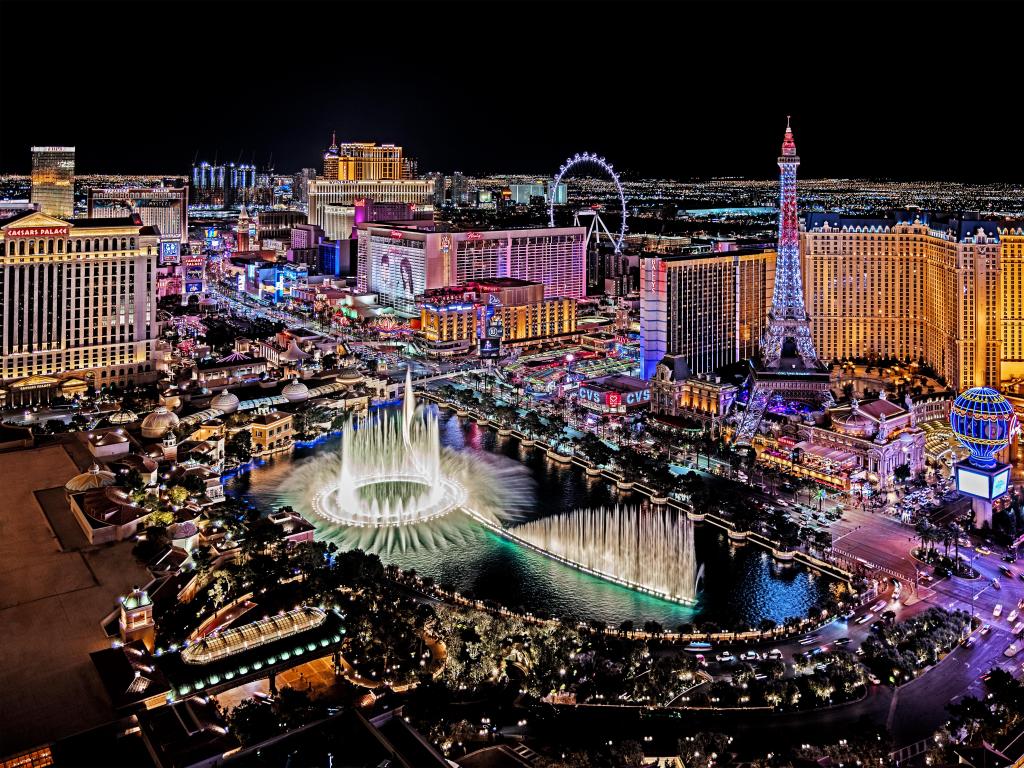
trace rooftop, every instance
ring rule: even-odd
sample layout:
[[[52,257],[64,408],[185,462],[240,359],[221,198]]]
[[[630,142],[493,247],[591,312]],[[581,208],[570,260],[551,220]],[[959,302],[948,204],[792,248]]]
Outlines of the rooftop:
[[[581,381],[580,386],[591,390],[600,391],[620,392],[624,391],[629,392],[645,390],[649,388],[649,382],[635,377],[619,374],[614,374],[589,380]]]
[[[253,419],[251,423],[263,426],[275,424],[282,420],[292,418],[290,414],[277,411],[270,411],[272,412],[257,415]]]
[[[578,226],[567,227],[527,226],[517,226],[513,225],[490,228],[477,228],[450,223],[425,219],[417,220],[366,222],[361,222],[356,225],[359,230],[378,230],[383,229],[414,234],[444,233],[487,236],[513,232],[535,232],[539,235],[562,235],[569,231],[576,233],[584,233],[587,228]]]
[[[988,238],[999,239],[1000,230],[1021,228],[1021,221],[997,218],[984,218],[976,211],[965,211],[954,213],[926,211],[911,208],[891,211],[884,216],[860,216],[823,212],[808,213],[804,219],[805,228],[809,231],[823,228],[857,230],[876,230],[883,231],[899,225],[910,225],[916,222],[943,233],[950,233],[956,241],[963,241],[976,235],[980,228]]]
[[[111,701],[116,710],[139,704],[152,697],[167,694],[171,690],[167,680],[160,670],[156,668],[150,655],[141,641],[132,641],[123,646],[105,649],[91,653],[90,656]]]

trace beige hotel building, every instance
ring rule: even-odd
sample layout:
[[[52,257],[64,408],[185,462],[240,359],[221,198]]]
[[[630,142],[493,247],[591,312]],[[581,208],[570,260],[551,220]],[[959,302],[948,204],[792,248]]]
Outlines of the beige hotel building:
[[[105,384],[146,381],[155,377],[151,359],[158,326],[156,315],[156,277],[159,231],[134,217],[98,219],[60,219],[38,212],[27,212],[0,223],[0,390],[8,404],[20,405],[47,399],[70,374],[99,388]]]
[[[805,300],[819,357],[824,360],[876,355],[927,362],[958,391],[975,386],[994,386],[1024,376],[1024,231],[1018,223],[935,217],[923,212],[903,211],[886,218],[862,218],[823,213],[808,214],[800,234]]]

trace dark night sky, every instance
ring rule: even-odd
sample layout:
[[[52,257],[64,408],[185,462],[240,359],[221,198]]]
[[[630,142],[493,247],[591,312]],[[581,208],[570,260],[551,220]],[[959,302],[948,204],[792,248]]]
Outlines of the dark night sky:
[[[849,176],[1024,181],[1019,111],[1018,13],[1012,5],[836,4],[753,5],[563,4],[317,4],[293,0],[275,3],[84,3],[67,7],[51,3],[0,3],[0,27],[9,31],[0,47],[0,171],[28,172],[30,144],[74,144],[79,172],[186,172],[194,158],[267,162],[271,152],[278,171],[314,166],[334,127],[342,139],[400,142],[425,171],[553,173],[566,155],[585,150],[601,152],[624,171],[656,177],[773,176],[786,113],[792,113],[804,177]],[[58,22],[40,29],[40,13]]]

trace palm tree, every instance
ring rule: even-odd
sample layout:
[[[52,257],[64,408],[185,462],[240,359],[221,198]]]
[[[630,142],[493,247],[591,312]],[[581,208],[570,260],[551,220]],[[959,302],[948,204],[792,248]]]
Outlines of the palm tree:
[[[917,523],[915,527],[917,534],[921,541],[922,550],[926,550],[933,534],[934,525],[926,518],[922,518]]]
[[[954,545],[955,558],[956,566],[959,566],[960,561],[959,544],[959,540],[961,531],[960,527],[956,522],[952,522],[948,526],[952,541]]]

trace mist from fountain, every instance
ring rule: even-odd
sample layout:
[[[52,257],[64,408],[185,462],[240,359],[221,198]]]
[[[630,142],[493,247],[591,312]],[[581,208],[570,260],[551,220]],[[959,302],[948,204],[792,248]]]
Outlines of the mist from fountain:
[[[296,467],[284,486],[301,510],[307,505],[320,521],[320,536],[347,548],[357,548],[382,553],[435,548],[467,535],[467,517],[457,512],[469,506],[486,521],[496,524],[519,520],[533,505],[533,484],[526,467],[508,458],[474,452],[462,452],[442,447],[436,408],[417,406],[408,371],[402,409],[383,409],[374,416],[350,419],[343,430],[340,452],[321,455]]]
[[[343,431],[340,468],[336,483],[314,498],[314,509],[322,517],[344,525],[382,527],[418,524],[442,517],[466,502],[466,491],[460,482],[442,473],[440,437],[436,412],[431,409],[416,408],[410,374],[407,370],[405,394],[401,414],[384,412],[377,418],[351,418]]]
[[[699,583],[702,578],[703,566],[698,566],[694,546],[693,523],[682,513],[670,508],[616,507],[610,508],[582,509],[532,520],[509,529],[512,535],[542,552],[604,578],[678,602],[691,604],[697,601]]]

